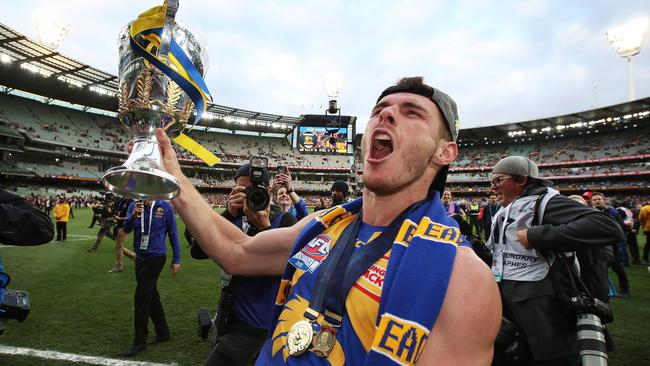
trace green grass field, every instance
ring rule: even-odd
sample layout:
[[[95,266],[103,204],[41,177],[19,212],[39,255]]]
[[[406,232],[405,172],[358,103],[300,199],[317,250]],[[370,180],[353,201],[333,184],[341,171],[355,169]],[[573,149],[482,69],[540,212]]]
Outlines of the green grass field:
[[[9,288],[29,291],[32,309],[25,323],[9,322],[4,334],[0,338],[0,345],[23,347],[113,358],[130,345],[133,333],[133,298],[135,283],[133,262],[126,259],[124,272],[116,274],[106,273],[114,264],[113,240],[106,238],[96,253],[87,253],[86,249],[93,243],[98,227],[88,229],[91,217],[91,210],[75,210],[75,217],[68,225],[68,241],[35,247],[20,247],[0,246],[0,251],[6,270],[12,278]],[[172,334],[172,341],[151,347],[132,359],[141,361],[173,363],[180,365],[201,365],[209,350],[209,345],[195,335],[197,309],[208,306],[213,312],[218,296],[218,267],[210,260],[199,261],[191,259],[185,239],[181,236],[181,272],[173,278],[167,267],[160,276],[159,289]],[[650,342],[647,328],[650,324],[650,275],[646,267],[635,266],[626,268],[631,284],[633,298],[611,300],[616,319],[611,328],[620,351],[610,355],[610,365],[650,365]],[[47,360],[34,357],[0,355],[0,365],[74,365],[68,362]],[[184,229],[183,223],[179,220],[179,233]],[[125,246],[132,247],[131,237]],[[150,326],[150,338],[154,331]]]

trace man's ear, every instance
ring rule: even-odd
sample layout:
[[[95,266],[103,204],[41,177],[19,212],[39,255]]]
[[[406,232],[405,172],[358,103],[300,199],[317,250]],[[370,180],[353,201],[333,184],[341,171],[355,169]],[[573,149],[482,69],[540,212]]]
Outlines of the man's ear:
[[[431,162],[439,166],[445,166],[450,164],[455,161],[458,155],[458,145],[454,142],[441,140],[439,144],[431,159]]]

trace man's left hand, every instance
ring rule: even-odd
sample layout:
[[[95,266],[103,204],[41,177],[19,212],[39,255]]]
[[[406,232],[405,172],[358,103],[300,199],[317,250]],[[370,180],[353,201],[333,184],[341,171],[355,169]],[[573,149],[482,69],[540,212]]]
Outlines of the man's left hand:
[[[529,249],[530,245],[527,236],[527,230],[529,229],[524,229],[522,230],[518,230],[517,233],[517,239],[520,243],[525,249]]]
[[[180,270],[180,264],[172,264],[171,267],[171,272],[174,277]]]

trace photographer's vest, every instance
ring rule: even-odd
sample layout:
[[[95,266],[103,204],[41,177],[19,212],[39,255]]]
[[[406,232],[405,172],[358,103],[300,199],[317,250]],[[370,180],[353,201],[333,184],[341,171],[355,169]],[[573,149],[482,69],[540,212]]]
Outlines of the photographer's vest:
[[[493,259],[492,270],[497,281],[505,280],[524,281],[538,281],[544,279],[548,274],[552,259],[542,256],[536,249],[525,249],[517,239],[517,231],[534,226],[533,222],[537,205],[538,195],[532,195],[517,198],[506,207],[502,207],[495,215],[492,222],[491,233],[486,245],[493,250]],[[549,187],[542,200],[539,208],[540,216],[536,219],[537,223],[542,223],[542,217],[546,203],[559,192]]]

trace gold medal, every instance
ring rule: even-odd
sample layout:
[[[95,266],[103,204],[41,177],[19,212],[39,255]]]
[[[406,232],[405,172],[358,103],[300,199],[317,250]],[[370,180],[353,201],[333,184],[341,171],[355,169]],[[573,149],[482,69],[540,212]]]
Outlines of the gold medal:
[[[313,338],[312,346],[311,350],[316,356],[321,357],[327,357],[332,350],[335,344],[336,340],[336,332],[335,328],[326,325],[322,325],[320,330]]]
[[[309,349],[313,339],[314,333],[311,322],[304,320],[300,320],[291,327],[286,338],[286,346],[290,356],[299,356]]]

